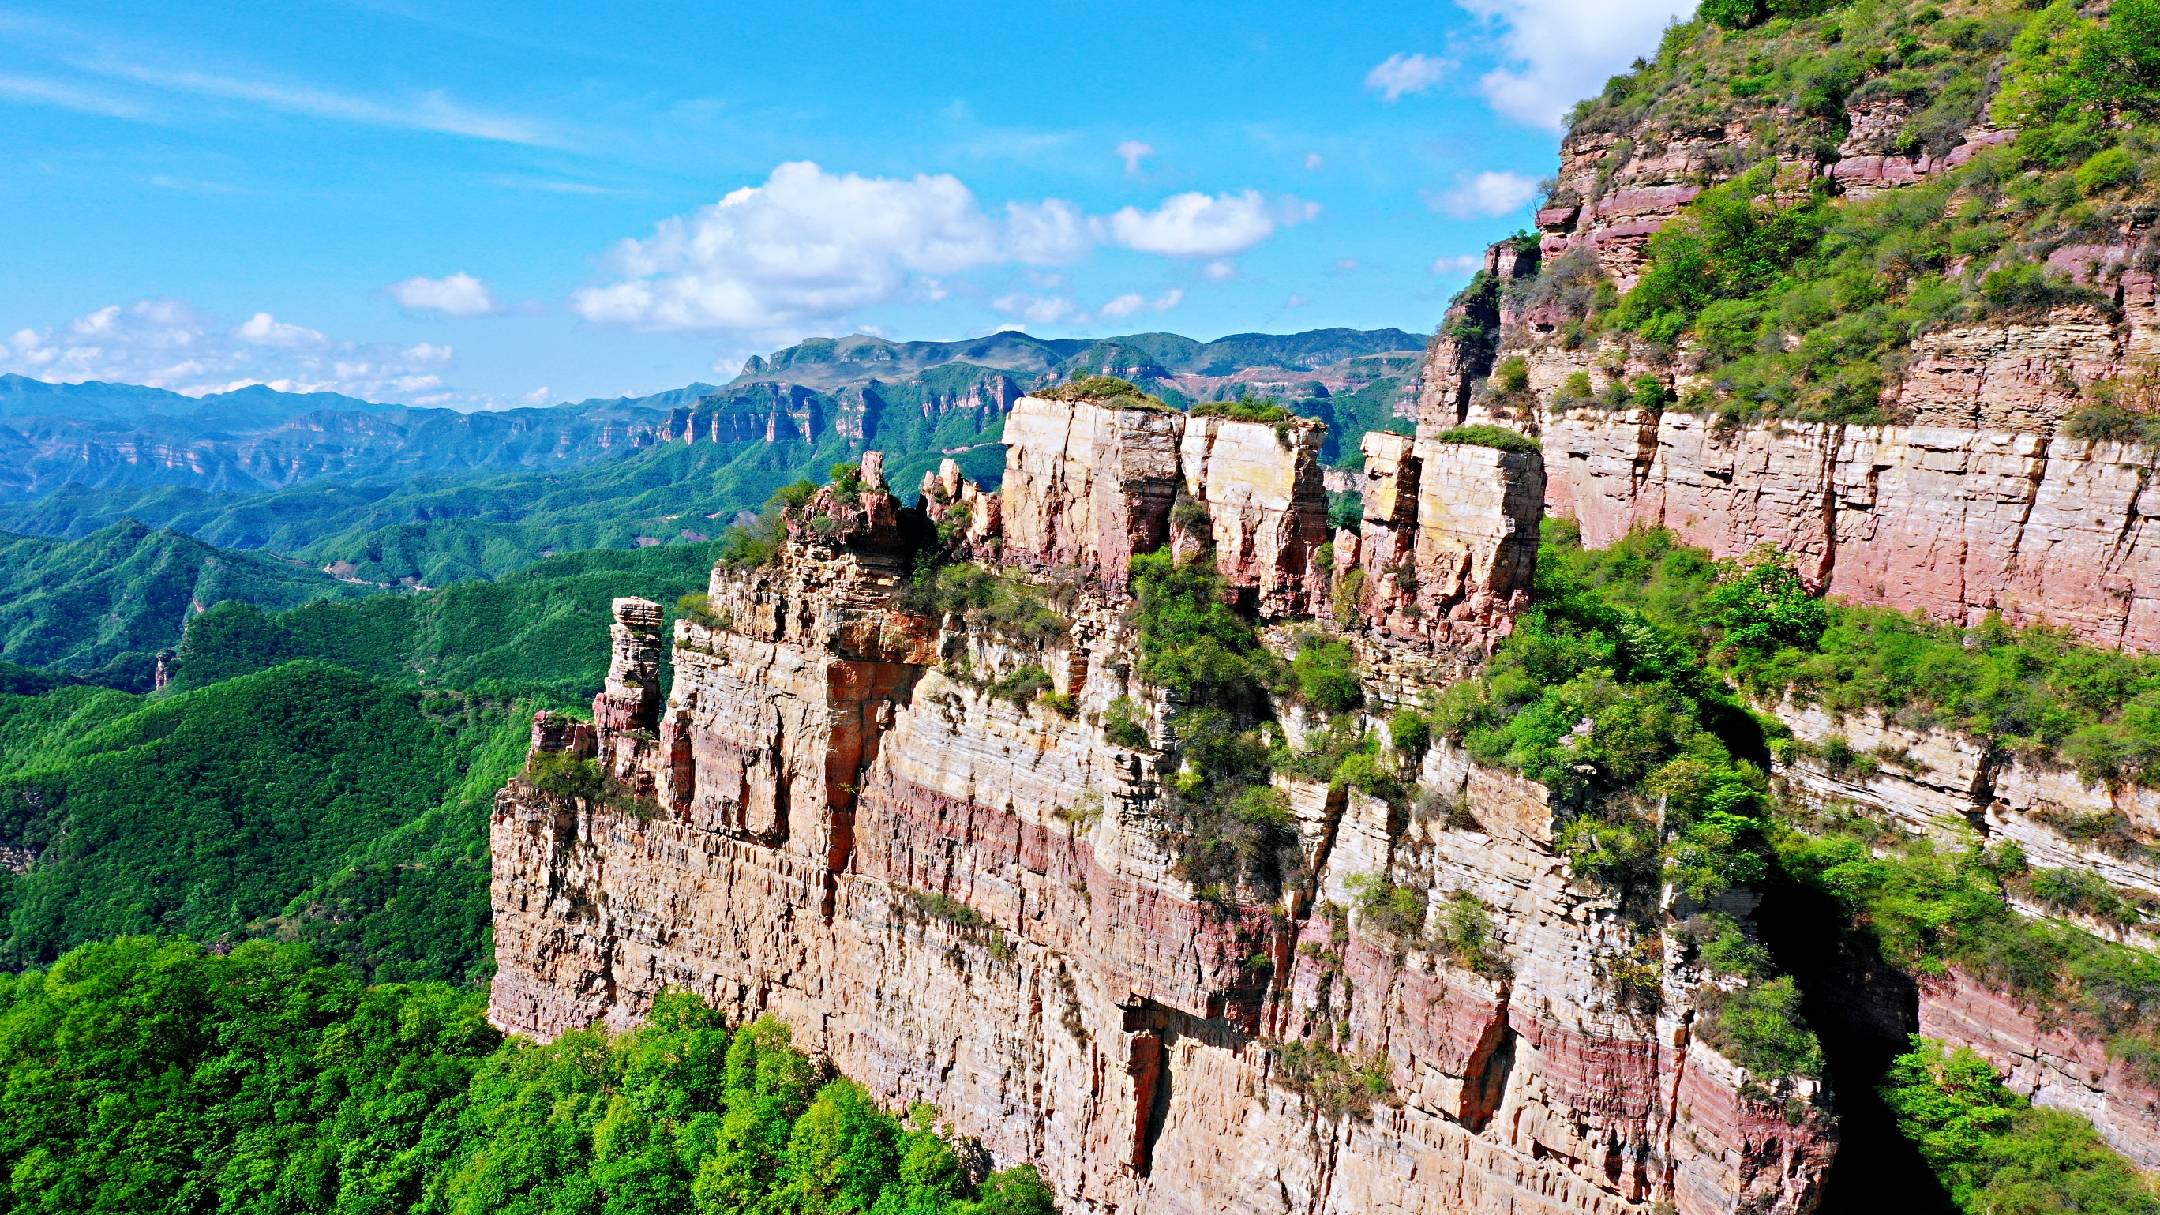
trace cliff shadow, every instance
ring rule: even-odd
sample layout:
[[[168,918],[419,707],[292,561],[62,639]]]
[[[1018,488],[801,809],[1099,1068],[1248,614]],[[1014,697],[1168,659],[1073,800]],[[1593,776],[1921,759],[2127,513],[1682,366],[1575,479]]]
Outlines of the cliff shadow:
[[[1958,1215],[1958,1209],[1913,1142],[1902,1133],[1879,1089],[1893,1059],[1907,1051],[1918,1026],[1918,993],[1912,978],[1884,959],[1871,933],[1852,924],[1829,896],[1779,872],[1765,882],[1757,919],[1758,933],[1780,968],[1793,976],[1800,990],[1804,1015],[1821,1039],[1828,1083],[1839,1120],[1839,1142],[1818,1209],[1824,1212],[1895,1211],[1902,1215]]]

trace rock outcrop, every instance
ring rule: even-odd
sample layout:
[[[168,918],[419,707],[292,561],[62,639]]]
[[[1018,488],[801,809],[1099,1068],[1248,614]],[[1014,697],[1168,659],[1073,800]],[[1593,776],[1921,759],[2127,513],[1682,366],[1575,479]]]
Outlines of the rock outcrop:
[[[1586,543],[1602,547],[1634,528],[1668,527],[1685,542],[1729,557],[1766,543],[1799,558],[1805,577],[1848,601],[1922,611],[1965,624],[1998,610],[2011,622],[2057,624],[2098,645],[2160,650],[2160,456],[2145,447],[1986,429],[1766,423],[1723,429],[1693,414],[1578,410],[1550,412],[1542,420],[1549,510],[1580,521]]]
[[[1121,560],[1165,542],[1177,501],[1202,506],[1225,579],[1270,619],[1327,614],[1309,433],[1289,428],[1028,399],[1015,407],[1007,478],[995,497],[934,473],[921,514],[901,508],[868,470],[852,504],[829,487],[791,518],[791,539],[773,566],[714,571],[709,616],[677,622],[669,703],[654,732],[640,726],[650,628],[640,603],[619,604],[616,655],[595,725],[542,717],[535,749],[599,757],[610,793],[559,799],[520,779],[501,794],[492,820],[498,965],[490,1016],[505,1029],[546,1036],[591,1023],[631,1024],[663,985],[687,985],[737,1017],[772,1013],[887,1102],[929,1101],[1000,1160],[1033,1160],[1075,1209],[1136,1212],[1457,1211],[1619,1215],[1810,1210],[1835,1141],[1832,1119],[1808,1082],[1746,1075],[1689,1031],[1700,975],[1669,957],[1654,1010],[1604,980],[1609,961],[1644,949],[1639,929],[1559,858],[1543,788],[1435,749],[1417,782],[1460,813],[1419,814],[1366,795],[1282,776],[1310,877],[1273,900],[1196,889],[1158,812],[1173,756],[1106,727],[1116,701],[1162,706],[1134,674],[1139,654]],[[1530,577],[1521,535],[1536,533],[1536,454],[1432,444],[1376,521],[1406,528],[1401,550],[1432,604],[1469,605],[1500,628]],[[962,547],[1042,574],[1069,634],[1046,644],[911,610],[902,577],[940,512]],[[1474,966],[1352,912],[1362,882],[1380,876],[1418,891],[1432,917],[1463,896],[1490,910],[1494,952]],[[1431,629],[1360,634],[1366,647],[1425,652],[1461,639]],[[1056,699],[1015,700],[1001,680],[1027,668],[1047,672]]]

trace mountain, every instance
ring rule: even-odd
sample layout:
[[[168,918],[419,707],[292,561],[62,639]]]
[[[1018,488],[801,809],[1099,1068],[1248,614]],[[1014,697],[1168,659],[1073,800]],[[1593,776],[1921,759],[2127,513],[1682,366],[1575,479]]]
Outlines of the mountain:
[[[892,343],[870,338],[803,344],[772,356],[783,368],[817,367],[824,389],[768,376],[664,398],[679,402],[662,413],[651,396],[560,407],[612,425],[634,425],[656,440],[608,459],[503,473],[416,470],[389,476],[319,479],[260,493],[221,492],[194,485],[69,485],[34,499],[0,506],[0,527],[41,536],[80,537],[130,518],[230,549],[275,551],[363,583],[434,586],[501,575],[552,552],[708,540],[790,480],[823,478],[832,465],[881,449],[894,484],[911,485],[949,456],[977,479],[994,482],[1005,462],[1000,442],[1005,414],[1020,396],[1043,383],[1106,371],[1138,377],[1175,402],[1272,393],[1294,411],[1328,422],[1322,459],[1354,466],[1363,433],[1403,425],[1397,415],[1415,401],[1421,356],[1403,331],[1325,330],[1290,336],[1238,335],[1207,344],[1161,334],[1097,342],[1067,342],[1073,352],[1030,373],[967,360],[1060,350],[1060,344],[1011,333],[969,343]]]
[[[1160,333],[1129,338],[1044,340],[1010,332],[958,343],[896,343],[868,337],[811,340],[753,361],[723,388],[699,383],[647,395],[486,412],[376,404],[330,393],[291,394],[257,386],[197,398],[146,387],[108,383],[49,384],[16,375],[0,376],[0,500],[29,500],[69,487],[136,491],[173,487],[227,494],[253,494],[313,483],[431,474],[470,476],[570,468],[658,445],[684,433],[687,414],[716,406],[735,412],[784,388],[808,393],[793,410],[838,420],[860,411],[848,398],[870,389],[907,399],[925,376],[967,365],[981,377],[1001,372],[1023,388],[1049,383],[1083,364],[1089,348],[1135,344],[1177,351],[1160,386],[1187,400],[1252,392],[1330,392],[1371,383],[1374,377],[1351,362],[1385,353],[1414,354],[1424,341],[1401,330],[1324,330],[1289,336],[1237,335],[1207,344]],[[728,436],[747,443],[765,432],[746,431]],[[815,422],[806,442],[826,437]]]
[[[275,610],[318,599],[364,593],[313,568],[268,555],[221,550],[174,531],[123,519],[76,540],[56,540],[0,534],[0,659],[146,690],[151,684],[159,652],[176,646],[190,617],[224,601],[242,600]]]

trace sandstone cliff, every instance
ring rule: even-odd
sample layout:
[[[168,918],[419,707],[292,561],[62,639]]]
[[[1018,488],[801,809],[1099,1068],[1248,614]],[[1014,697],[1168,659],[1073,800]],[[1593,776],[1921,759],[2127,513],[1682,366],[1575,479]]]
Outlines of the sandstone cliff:
[[[647,604],[618,603],[615,669],[588,725],[545,716],[535,727],[535,753],[598,757],[607,791],[553,795],[522,779],[502,792],[492,822],[498,963],[490,1014],[504,1028],[546,1036],[593,1022],[631,1023],[663,985],[687,985],[738,1016],[772,1012],[887,1102],[928,1100],[1001,1159],[1032,1159],[1077,1209],[1141,1211],[1799,1212],[1812,1208],[1834,1145],[1834,1121],[1813,1082],[1745,1074],[1690,1031],[1706,976],[1667,948],[1559,856],[1544,789],[1436,747],[1410,777],[1423,795],[1394,801],[1282,775],[1306,875],[1272,898],[1200,890],[1183,871],[1157,812],[1176,762],[1160,729],[1112,730],[1121,697],[1159,724],[1165,705],[1135,674],[1139,646],[1125,582],[1131,555],[1167,545],[1212,552],[1227,589],[1267,623],[1339,618],[1371,661],[1376,697],[1393,695],[1381,671],[1434,670],[1490,644],[1530,586],[1541,479],[1535,455],[1435,442],[1391,452],[1361,531],[1336,537],[1335,563],[1397,588],[1335,609],[1312,438],[1302,428],[1028,399],[1015,405],[1003,490],[985,495],[948,469],[925,482],[924,514],[899,506],[867,461],[860,492],[825,489],[797,514],[776,565],[714,571],[708,617],[678,622],[666,710],[648,695],[655,628]],[[1033,573],[1066,626],[1046,644],[956,612],[928,615],[902,584],[919,548],[932,543]],[[1375,878],[1412,890],[1432,916],[1466,898],[1490,918],[1491,950],[1468,958],[1351,909]],[[1008,675],[1044,670],[1057,697],[1005,695]],[[1654,994],[1612,981],[1625,958],[1649,967]],[[1284,729],[1318,728],[1293,710]]]

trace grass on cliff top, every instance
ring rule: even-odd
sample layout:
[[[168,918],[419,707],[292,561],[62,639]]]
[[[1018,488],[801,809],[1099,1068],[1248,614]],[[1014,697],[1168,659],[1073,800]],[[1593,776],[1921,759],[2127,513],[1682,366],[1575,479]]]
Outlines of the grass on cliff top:
[[[1177,409],[1128,381],[1118,377],[1106,375],[1086,375],[1065,384],[1042,390],[1037,394],[1047,399],[1072,402],[1086,402],[1112,409],[1131,409],[1162,413],[1177,413]]]
[[[1687,338],[1702,352],[1709,383],[1682,406],[1737,420],[1766,416],[1857,422],[1887,421],[1882,395],[1902,372],[1906,347],[1926,331],[1962,321],[2040,318],[2061,304],[2111,309],[2112,291],[2080,286],[2046,261],[2062,245],[2115,242],[2150,207],[2160,180],[2146,170],[2160,153],[2160,0],[2118,0],[2103,21],[2061,2],[2034,12],[2006,0],[1976,0],[1945,6],[1864,0],[1833,12],[1734,33],[1705,20],[1673,27],[1658,55],[1578,110],[1579,129],[1626,132],[1601,169],[1591,202],[1627,158],[1652,151],[1657,133],[1716,126],[1735,108],[1760,115],[1750,140],[1733,143],[1732,182],[1707,191],[1651,241],[1642,279],[1623,300],[1587,257],[1567,256],[1515,291],[1521,304],[1556,305],[1569,317],[1560,339],[1579,347],[1602,331],[1635,336],[1653,354]],[[1919,184],[1835,204],[1805,179],[1776,177],[1768,162],[1742,173],[1741,155],[1820,163],[1834,157],[1854,105],[1904,105],[1895,152],[1943,154],[1987,113],[2019,138]],[[2132,437],[2120,423],[2103,437]]]
[[[1476,424],[1455,427],[1432,436],[1434,441],[1445,444],[1487,447],[1506,452],[1520,453],[1542,451],[1538,441],[1518,431],[1490,424]]]
[[[2088,1121],[2063,1112],[2038,1108],[2006,1088],[2000,1075],[1986,1061],[1964,1047],[1951,1052],[1938,1043],[1916,1038],[1911,1051],[1895,1059],[1881,1090],[1901,1129],[1944,1183],[1958,1209],[1971,1215],[2153,1215],[2160,1210],[2149,1180],[2103,1142]]]
[[[1055,1215],[1054,1199],[1031,1166],[1004,1169],[976,1182],[977,1157],[939,1128],[932,1108],[890,1114],[861,1087],[795,1049],[786,1026],[769,1018],[730,1030],[716,1011],[680,989],[661,992],[642,1028],[617,1035],[575,1030],[545,1046],[504,1038],[486,1023],[484,994],[428,983],[369,986],[350,968],[325,964],[304,947],[255,942],[221,956],[190,943],[128,938],[75,950],[48,969],[0,978],[0,1171],[11,1178],[0,1211],[68,1211],[91,1215],[236,1211],[412,1212],[416,1215],[481,1215],[492,1212],[734,1215],[739,1212],[904,1212],[910,1215]]]

